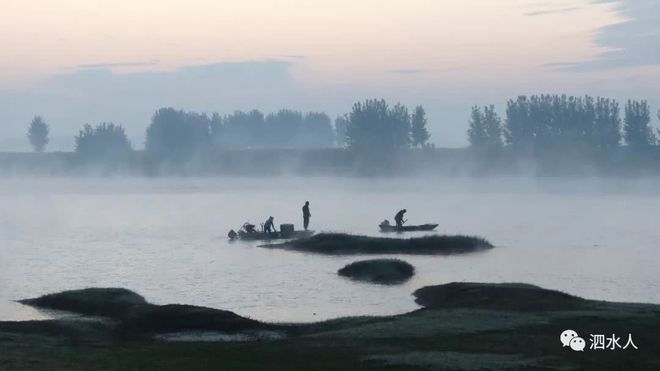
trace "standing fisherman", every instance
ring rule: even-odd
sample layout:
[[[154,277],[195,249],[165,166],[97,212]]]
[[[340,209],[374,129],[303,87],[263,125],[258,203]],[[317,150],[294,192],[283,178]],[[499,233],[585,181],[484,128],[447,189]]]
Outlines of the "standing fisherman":
[[[308,230],[309,222],[311,215],[309,208],[309,201],[306,201],[304,206],[302,208],[303,215],[304,229],[306,231]]]
[[[406,221],[404,219],[403,221],[404,214],[408,211],[405,209],[401,209],[403,210],[398,211],[395,216],[395,220],[397,228],[401,228]]]
[[[265,223],[263,227],[264,232],[269,233],[276,233],[277,231],[275,228],[273,216],[270,216]]]

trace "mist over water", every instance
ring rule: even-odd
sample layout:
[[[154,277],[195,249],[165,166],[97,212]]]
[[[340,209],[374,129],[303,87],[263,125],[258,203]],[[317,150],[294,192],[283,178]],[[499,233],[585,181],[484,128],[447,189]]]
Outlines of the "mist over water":
[[[0,179],[0,241],[0,320],[36,319],[48,315],[10,301],[64,290],[88,287],[124,287],[138,292],[154,303],[185,303],[225,309],[257,319],[273,321],[310,321],[353,315],[380,315],[406,312],[417,308],[410,293],[423,286],[458,281],[503,282],[526,282],[594,299],[660,303],[660,278],[654,265],[660,257],[657,212],[660,208],[660,192],[655,178],[636,180],[612,179],[490,178],[364,179],[283,177],[227,179],[219,178],[26,178]],[[260,242],[229,242],[225,234],[248,220],[258,225],[273,214],[276,224],[291,222],[302,226],[301,208],[305,200],[311,201],[311,230],[379,235],[377,224],[385,218],[391,219],[398,209],[407,207],[409,224],[439,223],[438,233],[480,235],[498,247],[488,252],[461,256],[400,256],[415,266],[418,274],[405,284],[393,287],[356,283],[337,276],[335,271],[362,256],[321,256],[256,247]]]

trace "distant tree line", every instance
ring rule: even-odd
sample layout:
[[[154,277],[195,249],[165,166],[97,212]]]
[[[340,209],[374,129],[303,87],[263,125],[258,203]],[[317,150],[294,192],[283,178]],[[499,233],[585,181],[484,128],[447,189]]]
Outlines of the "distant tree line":
[[[147,132],[147,147],[156,148],[161,143],[169,145],[171,141],[180,142],[184,147],[196,147],[201,148],[211,145],[226,149],[269,148],[308,148],[329,147],[333,146],[335,138],[331,120],[327,114],[318,112],[303,113],[299,111],[285,109],[265,115],[260,110],[239,111],[223,116],[216,113],[210,115],[184,111],[171,108],[162,108],[155,113]]]
[[[422,106],[417,106],[412,113],[404,106],[399,103],[390,106],[384,99],[372,99],[355,103],[350,112],[339,117],[335,122],[340,144],[350,150],[365,157],[382,158],[383,155],[394,155],[412,147],[429,147],[428,142],[430,135],[427,129],[427,120],[425,111]]]
[[[226,115],[189,112],[172,108],[160,108],[154,113],[146,130],[145,152],[156,161],[184,162],[196,157],[201,158],[213,151],[241,149],[303,149],[341,147],[364,157],[382,158],[412,148],[428,148],[430,135],[427,129],[426,113],[422,106],[417,106],[412,111],[400,104],[389,105],[385,100],[372,99],[356,103],[351,111],[338,117],[333,124],[329,116],[322,112],[306,112],[284,109],[266,115],[259,110],[237,111]],[[104,122],[94,126],[86,123],[75,138],[75,152],[83,159],[94,161],[105,161],[123,159],[132,152],[133,148],[123,127],[109,122]],[[48,142],[49,128],[41,117],[36,116],[29,127],[27,136],[35,151],[42,151]]]
[[[216,114],[209,115],[167,108],[161,108],[154,114],[146,133],[146,151],[155,158],[170,161],[180,161],[202,155],[210,150],[241,149],[293,148],[300,149],[342,147],[366,156],[388,152],[395,152],[415,146],[420,147],[426,146],[430,136],[426,128],[427,121],[424,109],[419,105],[412,114],[401,104],[390,106],[383,100],[369,100],[354,104],[352,111],[337,118],[334,129],[329,115],[321,112],[303,112],[285,109],[266,115],[257,110],[245,112],[239,111],[223,116]]]
[[[259,110],[239,111],[223,116],[216,113],[210,115],[202,113],[188,112],[171,108],[161,108],[154,114],[146,132],[146,151],[157,158],[168,160],[182,160],[213,150],[242,149],[293,148],[329,148],[335,145],[335,132],[330,118],[327,114],[319,112],[303,112],[285,109],[265,115]]]
[[[472,108],[467,134],[470,145],[476,151],[489,152],[505,147],[521,153],[555,153],[565,151],[580,153],[607,153],[625,144],[630,149],[643,151],[659,144],[651,125],[651,110],[647,101],[628,100],[625,106],[622,122],[619,103],[615,100],[607,98],[586,96],[580,97],[561,95],[534,95],[530,97],[523,96],[507,101],[504,121],[500,119],[492,105],[481,108],[477,106]]]

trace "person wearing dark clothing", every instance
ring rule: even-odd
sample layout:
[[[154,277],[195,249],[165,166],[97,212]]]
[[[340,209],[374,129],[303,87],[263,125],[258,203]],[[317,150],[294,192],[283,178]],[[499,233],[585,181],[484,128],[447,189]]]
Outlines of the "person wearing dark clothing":
[[[264,232],[268,232],[269,233],[273,232],[277,232],[274,225],[274,219],[271,215],[265,223],[263,229],[264,227]]]
[[[308,230],[309,222],[311,215],[309,208],[309,201],[306,201],[305,205],[302,207],[304,226],[304,230],[306,231]]]
[[[394,218],[396,223],[397,228],[401,228],[405,222],[403,219],[404,215],[407,211],[406,209],[399,210],[396,214]]]
[[[256,232],[255,227],[255,225],[248,222],[246,222],[245,224],[244,222],[243,229],[248,233],[254,233]]]

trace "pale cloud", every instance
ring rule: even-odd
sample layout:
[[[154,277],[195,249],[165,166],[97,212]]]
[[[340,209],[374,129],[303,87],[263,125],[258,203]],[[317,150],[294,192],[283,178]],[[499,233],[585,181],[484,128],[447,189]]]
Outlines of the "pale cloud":
[[[628,0],[624,1],[604,0],[596,0],[601,3],[615,4],[617,12],[623,17],[622,21],[604,27],[599,30],[594,42],[605,50],[592,59],[569,66],[574,72],[586,72],[598,70],[607,70],[640,66],[660,65],[660,3],[656,0]]]
[[[142,62],[120,62],[100,63],[86,64],[78,65],[78,68],[89,69],[109,68],[124,67],[140,67],[157,66],[159,63],[159,61],[155,60],[154,61]]]
[[[531,11],[524,14],[527,16],[537,16],[550,15],[567,13],[576,11],[582,8],[578,7],[566,7],[568,8],[554,9],[541,10],[535,11]]]
[[[420,68],[410,68],[408,69],[395,69],[387,71],[390,73],[397,74],[405,74],[403,75],[412,74],[417,74],[429,72],[432,70]]]

